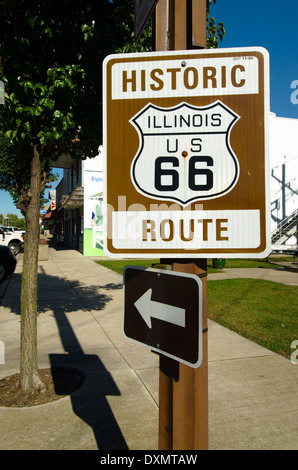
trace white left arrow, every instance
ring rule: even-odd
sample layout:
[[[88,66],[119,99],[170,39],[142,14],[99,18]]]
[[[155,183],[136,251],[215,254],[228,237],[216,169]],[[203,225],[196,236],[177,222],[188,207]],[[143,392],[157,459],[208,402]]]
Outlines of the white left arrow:
[[[185,327],[185,309],[162,303],[151,300],[152,293],[152,289],[150,287],[134,304],[135,306],[146,323],[151,330],[152,325],[151,322],[151,318],[155,318],[161,320],[174,324],[178,326]]]

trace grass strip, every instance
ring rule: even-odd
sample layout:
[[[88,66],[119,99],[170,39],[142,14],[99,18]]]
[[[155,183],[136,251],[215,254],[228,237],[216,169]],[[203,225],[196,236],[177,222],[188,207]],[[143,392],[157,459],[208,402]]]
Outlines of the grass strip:
[[[256,279],[228,279],[224,280],[208,281],[208,317],[216,322],[261,345],[272,351],[289,358],[292,352],[291,342],[298,339],[298,318],[297,311],[298,287],[281,284],[274,282]]]

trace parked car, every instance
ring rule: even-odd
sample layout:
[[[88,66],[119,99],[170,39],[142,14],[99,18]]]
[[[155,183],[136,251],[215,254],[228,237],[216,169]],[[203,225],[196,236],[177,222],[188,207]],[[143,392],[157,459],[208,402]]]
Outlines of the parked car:
[[[8,246],[14,254],[15,256],[23,250],[24,242],[24,235],[22,235],[18,232],[11,232],[9,231],[5,228],[0,228],[0,245],[4,246]]]
[[[0,284],[12,274],[15,270],[17,261],[15,256],[10,248],[7,246],[0,245]]]
[[[6,231],[14,232],[18,232],[24,235],[25,234],[25,230],[14,226],[0,226],[0,228],[4,229]]]

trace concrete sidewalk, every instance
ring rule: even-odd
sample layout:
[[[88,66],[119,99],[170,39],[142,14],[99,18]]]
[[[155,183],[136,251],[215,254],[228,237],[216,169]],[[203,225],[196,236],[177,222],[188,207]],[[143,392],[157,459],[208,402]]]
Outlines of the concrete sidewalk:
[[[87,375],[83,386],[75,393],[50,404],[27,408],[0,408],[0,450],[30,449],[39,450],[158,450],[158,379],[159,371],[158,356],[146,348],[127,341],[122,335],[122,277],[73,250],[56,251],[50,247],[48,260],[39,262],[38,328],[39,368],[57,364],[77,367]],[[298,449],[298,407],[297,400],[298,366],[209,320],[208,348],[209,392],[209,449],[283,449]],[[5,364],[0,364],[0,378],[19,371],[20,293],[22,263],[20,259],[13,278],[0,287],[0,296],[4,296],[0,309],[0,339],[5,345]],[[298,274],[279,270],[255,269],[246,270],[234,269],[222,273],[209,275],[208,279],[231,277],[258,277],[288,284],[298,285]],[[293,332],[293,340],[298,340],[298,332]]]

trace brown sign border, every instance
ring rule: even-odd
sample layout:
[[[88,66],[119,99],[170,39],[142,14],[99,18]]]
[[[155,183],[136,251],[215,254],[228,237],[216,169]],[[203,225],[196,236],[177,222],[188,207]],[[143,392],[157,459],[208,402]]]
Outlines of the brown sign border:
[[[261,48],[242,48],[240,49],[225,49],[197,51],[177,51],[141,54],[125,54],[109,56],[104,62],[104,150],[106,154],[105,165],[105,202],[107,206],[107,232],[105,242],[105,250],[110,257],[170,257],[174,256],[189,257],[265,257],[270,251],[270,225],[269,184],[268,128],[269,124],[269,57],[267,51]],[[146,207],[152,203],[161,204],[161,201],[146,198],[135,191],[130,180],[130,166],[138,147],[138,139],[135,131],[128,122],[137,112],[150,102],[161,107],[171,107],[185,101],[191,104],[204,106],[219,99],[244,118],[243,113],[247,113],[246,118],[238,121],[238,141],[233,131],[231,137],[231,144],[238,158],[241,153],[245,153],[246,162],[241,156],[241,175],[236,187],[237,197],[234,190],[222,198],[204,201],[204,210],[259,209],[261,218],[260,233],[261,242],[258,248],[249,249],[243,248],[182,250],[173,248],[165,249],[116,249],[111,238],[111,214],[110,207],[117,208],[117,197],[125,194],[127,207],[131,207],[136,203]],[[116,100],[111,99],[112,82],[111,73],[113,65],[117,63],[152,61],[156,62],[174,59],[183,60],[189,56],[197,58],[209,58],[211,53],[213,58],[256,56],[259,63],[259,94],[255,95],[240,95],[180,97]],[[244,184],[244,176],[254,182]],[[243,137],[240,143],[239,134]],[[194,206],[190,204],[191,211]]]

